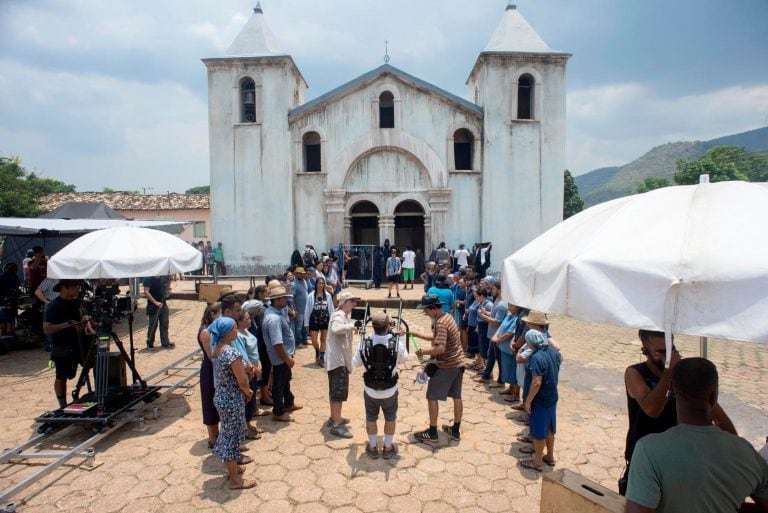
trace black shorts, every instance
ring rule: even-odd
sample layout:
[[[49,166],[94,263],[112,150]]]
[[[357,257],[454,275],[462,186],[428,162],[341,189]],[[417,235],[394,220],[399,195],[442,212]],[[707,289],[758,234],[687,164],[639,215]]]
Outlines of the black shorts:
[[[328,371],[329,391],[329,398],[331,402],[343,402],[348,399],[349,381],[349,372],[345,365]]]
[[[388,275],[387,277],[387,281],[390,283],[399,283],[399,275]]]
[[[78,360],[72,355],[67,356],[57,357],[51,357],[51,359],[54,363],[55,367],[55,378],[58,380],[70,380],[76,378],[77,372]]]

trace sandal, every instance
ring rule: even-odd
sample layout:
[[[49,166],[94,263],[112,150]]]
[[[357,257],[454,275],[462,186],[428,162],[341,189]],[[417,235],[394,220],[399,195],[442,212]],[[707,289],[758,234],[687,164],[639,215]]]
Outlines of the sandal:
[[[543,458],[543,461],[546,465],[554,467],[556,464],[556,460],[552,459]]]
[[[514,410],[520,411],[524,411],[525,409],[524,405],[521,403],[522,404],[515,405],[511,407]]]
[[[246,446],[242,446],[239,448],[239,452],[242,453],[247,452],[251,449],[250,448]]]
[[[254,460],[248,456],[244,455],[241,455],[238,459],[237,461],[238,465],[246,465],[252,463]]]
[[[520,460],[520,464],[522,467],[530,469],[538,472],[542,472],[544,470],[544,466],[542,465],[541,467],[537,466],[535,460],[533,459],[523,459],[525,460]]]
[[[517,441],[519,442],[528,443],[533,443],[533,441],[529,436],[525,435],[522,435],[517,437]]]
[[[520,453],[525,454],[533,454],[535,453],[535,449],[533,447],[527,446],[523,446],[518,449]]]
[[[256,480],[250,480],[248,481],[244,480],[239,484],[229,484],[229,489],[232,490],[249,489],[255,487],[257,483]]]
[[[258,417],[269,415],[271,414],[271,410],[258,408],[254,415]]]
[[[515,402],[519,402],[520,400],[518,396],[511,396],[503,399],[506,402],[514,403]]]
[[[505,389],[505,390],[499,392],[499,395],[512,395],[512,393],[509,389]]]
[[[258,440],[262,438],[261,434],[255,431],[251,430],[247,430],[245,437],[246,439],[251,440]]]

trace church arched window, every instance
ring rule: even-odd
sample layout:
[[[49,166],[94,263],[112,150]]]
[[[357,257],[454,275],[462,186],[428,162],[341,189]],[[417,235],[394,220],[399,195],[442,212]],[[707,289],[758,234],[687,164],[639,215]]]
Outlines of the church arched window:
[[[534,91],[535,79],[529,74],[524,74],[518,79],[517,110],[517,119],[526,120],[534,119]]]
[[[472,170],[472,154],[474,139],[473,134],[467,129],[462,128],[456,131],[453,136],[454,158],[455,170]]]
[[[316,132],[313,131],[305,133],[302,139],[303,143],[304,169],[305,172],[318,172],[322,171],[321,158],[321,136]]]
[[[389,91],[384,91],[379,98],[379,128],[395,128],[394,102],[394,95]]]
[[[256,91],[255,82],[251,78],[245,77],[240,81],[240,123],[252,123],[256,122]]]

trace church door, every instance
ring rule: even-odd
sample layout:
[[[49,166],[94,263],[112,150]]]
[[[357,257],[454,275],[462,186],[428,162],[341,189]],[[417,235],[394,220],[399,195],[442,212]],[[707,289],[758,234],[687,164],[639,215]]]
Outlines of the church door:
[[[352,245],[379,245],[379,233],[378,220],[379,212],[377,207],[372,203],[368,201],[361,201],[353,206],[350,212],[351,222],[351,235],[350,240]]]
[[[418,249],[425,250],[424,210],[418,202],[411,200],[406,200],[397,205],[395,209],[395,244],[399,249],[401,254],[407,246],[411,246],[415,252]]]

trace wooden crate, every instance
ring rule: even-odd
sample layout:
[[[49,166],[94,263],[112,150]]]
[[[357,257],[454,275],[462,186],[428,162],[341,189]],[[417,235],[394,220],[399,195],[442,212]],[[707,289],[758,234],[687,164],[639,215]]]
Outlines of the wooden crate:
[[[551,473],[544,474],[542,482],[540,513],[624,513],[626,500],[616,492],[608,489],[578,474],[566,469],[560,469]]]

